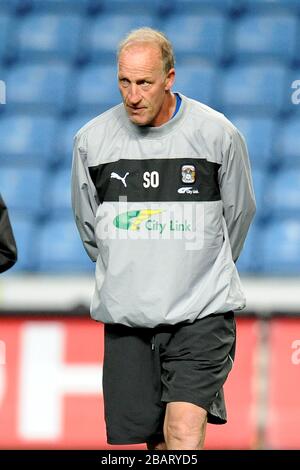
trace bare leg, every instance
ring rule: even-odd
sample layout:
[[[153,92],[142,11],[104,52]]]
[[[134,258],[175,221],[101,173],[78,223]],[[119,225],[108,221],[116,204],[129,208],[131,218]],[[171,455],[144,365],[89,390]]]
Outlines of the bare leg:
[[[167,450],[178,450],[182,449],[187,450],[202,450],[204,445],[207,420],[207,412],[199,406],[185,402],[171,402],[167,404],[164,426],[164,434]]]

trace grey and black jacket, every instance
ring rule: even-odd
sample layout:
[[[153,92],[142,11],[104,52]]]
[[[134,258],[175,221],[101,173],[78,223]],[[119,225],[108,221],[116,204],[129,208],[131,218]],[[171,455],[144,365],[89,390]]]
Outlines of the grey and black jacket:
[[[160,324],[175,324],[183,321],[190,322],[210,314],[242,309],[246,305],[235,263],[242,249],[247,232],[255,211],[255,201],[246,145],[240,133],[223,115],[205,105],[181,95],[181,107],[174,118],[160,127],[140,127],[130,122],[122,103],[87,123],[75,136],[72,175],[72,202],[76,223],[87,253],[96,264],[96,282],[91,307],[92,318],[107,323],[119,323],[133,327],[154,327]]]

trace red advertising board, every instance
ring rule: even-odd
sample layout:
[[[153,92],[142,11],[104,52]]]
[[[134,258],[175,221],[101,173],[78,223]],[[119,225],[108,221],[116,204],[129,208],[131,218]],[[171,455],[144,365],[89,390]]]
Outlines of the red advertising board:
[[[107,445],[103,412],[102,389],[103,325],[88,319],[69,318],[45,319],[2,319],[0,333],[0,449],[29,449],[112,449],[117,447]],[[255,442],[255,354],[257,339],[257,325],[255,320],[241,319],[238,323],[238,341],[235,365],[226,385],[229,421],[225,426],[208,425],[206,448],[252,448]],[[120,446],[117,448],[145,448],[144,444],[136,446]]]
[[[270,325],[269,338],[269,364],[268,387],[268,410],[266,428],[266,447],[272,449],[300,449],[300,400],[299,396],[300,384],[300,322],[299,318],[279,318],[272,320]]]

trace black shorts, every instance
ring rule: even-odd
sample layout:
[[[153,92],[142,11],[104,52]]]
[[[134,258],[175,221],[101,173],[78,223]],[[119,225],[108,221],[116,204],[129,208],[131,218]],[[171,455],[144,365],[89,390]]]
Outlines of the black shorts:
[[[103,387],[107,440],[111,444],[132,444],[163,440],[163,426],[166,403],[177,401],[189,402],[204,408],[208,413],[208,423],[222,424],[227,422],[223,385],[234,361],[236,332],[233,311],[223,314],[213,314],[192,323],[182,323],[175,325],[165,325],[154,328],[133,328],[118,324],[105,324],[105,347],[103,371]]]

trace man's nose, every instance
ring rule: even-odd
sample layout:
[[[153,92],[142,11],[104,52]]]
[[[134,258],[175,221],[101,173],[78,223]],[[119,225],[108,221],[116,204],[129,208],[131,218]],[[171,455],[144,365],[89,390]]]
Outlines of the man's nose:
[[[141,96],[139,92],[138,86],[134,84],[131,84],[130,89],[128,95],[128,99],[129,103],[133,105],[137,104],[141,100]]]

